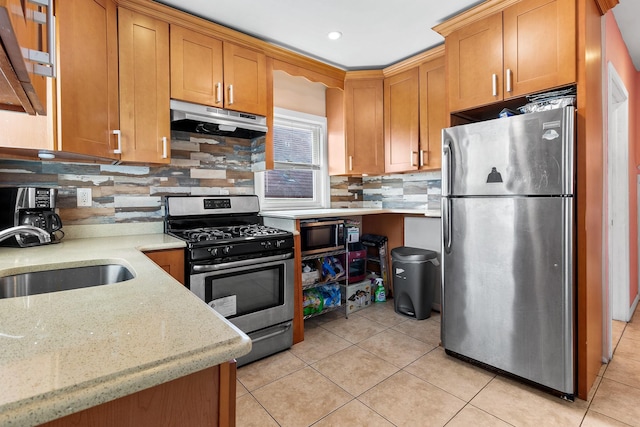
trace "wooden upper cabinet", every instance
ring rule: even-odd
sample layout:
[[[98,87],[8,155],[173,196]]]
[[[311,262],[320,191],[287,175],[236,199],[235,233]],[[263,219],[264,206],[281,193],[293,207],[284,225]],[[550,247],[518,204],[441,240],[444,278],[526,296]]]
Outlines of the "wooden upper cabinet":
[[[576,82],[576,41],[575,0],[526,0],[507,8],[503,13],[503,32],[505,80],[505,98],[520,96],[542,90]]]
[[[224,98],[225,108],[262,115],[267,115],[267,87],[266,64],[266,56],[262,53],[236,45],[232,43],[224,42],[224,79],[225,89]]]
[[[476,106],[488,104],[502,99],[502,91],[501,86],[503,65],[502,60],[502,13],[498,13],[464,27],[445,38],[445,50],[448,63],[449,83],[449,111],[457,111]]]
[[[453,31],[445,37],[449,86],[449,111],[454,112],[481,106],[503,100],[541,91],[576,82],[575,0],[522,0],[497,13],[478,20]]]
[[[168,23],[122,8],[118,9],[120,69],[120,118],[122,145],[121,160],[131,162],[156,163],[169,163],[170,146],[169,28]]]
[[[112,0],[76,0],[74,1],[57,1],[55,9],[57,24],[59,50],[57,54],[58,68],[58,94],[59,100],[57,138],[58,150],[106,158],[117,159],[121,156],[114,152],[116,141],[112,131],[118,129],[118,51],[116,6]]]
[[[223,98],[223,41],[175,25],[171,25],[170,45],[171,59],[171,98],[222,108],[224,107]]]
[[[171,98],[206,105],[262,115],[267,115],[267,84],[266,57],[263,53],[214,38],[195,31],[172,25],[171,30]]]
[[[337,88],[328,88],[326,92],[326,100],[329,149],[329,175],[346,175],[379,174],[384,172],[383,93],[383,82],[382,73],[376,78],[353,77],[364,73],[356,71],[347,73],[347,78],[344,84],[344,90]]]
[[[445,65],[444,56],[420,65],[419,71],[420,93],[420,149],[419,164],[421,170],[439,169],[441,165],[441,130],[447,126],[446,94],[445,77]]]
[[[419,160],[419,68],[416,67],[384,79],[384,97],[385,173],[401,172],[418,169]]]

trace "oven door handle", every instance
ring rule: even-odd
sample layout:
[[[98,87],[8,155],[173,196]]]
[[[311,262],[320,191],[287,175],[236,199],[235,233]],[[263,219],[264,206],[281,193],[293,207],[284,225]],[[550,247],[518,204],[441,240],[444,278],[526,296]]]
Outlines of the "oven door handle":
[[[277,330],[268,334],[254,339],[252,337],[252,343],[256,343],[264,340],[269,339],[287,332],[292,327],[292,323],[291,322],[287,322],[287,323],[283,325]]]
[[[198,273],[215,271],[237,267],[252,265],[262,264],[267,262],[278,261],[287,259],[292,258],[293,253],[282,254],[273,256],[250,259],[217,264],[195,265],[192,267],[193,271]]]

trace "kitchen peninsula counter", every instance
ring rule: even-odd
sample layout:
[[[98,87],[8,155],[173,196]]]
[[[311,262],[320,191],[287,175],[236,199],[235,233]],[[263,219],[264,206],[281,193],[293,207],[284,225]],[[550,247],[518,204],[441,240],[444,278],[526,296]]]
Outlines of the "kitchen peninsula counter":
[[[144,255],[141,251],[183,248],[184,242],[163,234],[137,235],[63,240],[62,243],[30,248],[0,248],[0,277],[31,271],[112,263],[124,265],[135,275],[133,279],[119,283],[23,297],[0,299],[0,375],[2,382],[0,393],[0,425],[35,425],[59,418],[224,363],[248,353],[252,347],[250,339]]]

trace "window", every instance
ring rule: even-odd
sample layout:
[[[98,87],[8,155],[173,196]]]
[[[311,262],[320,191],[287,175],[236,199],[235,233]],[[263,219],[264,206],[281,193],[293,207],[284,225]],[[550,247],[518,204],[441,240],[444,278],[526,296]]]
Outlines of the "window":
[[[256,193],[260,198],[261,210],[282,209],[319,208],[325,207],[328,201],[328,176],[326,154],[326,118],[288,110],[274,108],[274,124],[273,129],[274,151],[274,170],[256,173],[255,185]]]

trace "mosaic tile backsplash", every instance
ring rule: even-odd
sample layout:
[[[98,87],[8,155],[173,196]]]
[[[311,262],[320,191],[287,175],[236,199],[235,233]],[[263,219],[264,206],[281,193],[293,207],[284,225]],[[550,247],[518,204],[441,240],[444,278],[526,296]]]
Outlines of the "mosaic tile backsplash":
[[[172,135],[170,164],[159,166],[139,166],[9,160],[0,160],[0,186],[38,186],[58,188],[57,206],[64,225],[152,222],[162,222],[164,213],[162,197],[166,195],[183,195],[254,194],[253,158],[256,144],[246,139],[218,137],[204,137],[194,134],[173,131]],[[90,187],[92,191],[92,206],[77,208],[76,203],[76,191],[77,187]]]
[[[57,205],[63,224],[68,225],[162,222],[164,214],[163,195],[203,195],[254,194],[254,172],[264,164],[264,155],[259,148],[265,145],[243,139],[219,137],[203,137],[199,135],[173,131],[172,135],[171,152],[171,164],[161,166],[137,166],[0,159],[0,186],[38,186],[59,188]],[[331,208],[362,207],[439,209],[440,189],[440,172],[429,172],[371,177],[331,177]],[[90,187],[92,191],[92,206],[77,208],[76,203],[76,190],[80,187]]]
[[[331,177],[331,208],[390,208],[439,210],[441,193],[441,174],[439,170],[434,172],[424,172],[405,174],[394,174],[381,176],[355,177]]]

